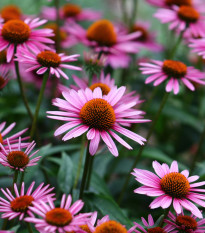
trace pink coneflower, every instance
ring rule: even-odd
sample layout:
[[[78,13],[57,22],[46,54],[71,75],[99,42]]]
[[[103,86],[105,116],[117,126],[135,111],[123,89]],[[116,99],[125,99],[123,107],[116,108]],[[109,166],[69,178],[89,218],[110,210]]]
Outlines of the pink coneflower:
[[[159,196],[150,204],[150,208],[154,209],[159,207],[166,208],[173,204],[175,210],[179,215],[182,211],[182,207],[189,210],[197,217],[202,218],[202,215],[198,208],[192,202],[196,203],[204,207],[205,207],[205,202],[201,201],[205,199],[205,195],[197,193],[200,192],[205,192],[205,190],[196,188],[205,184],[205,180],[204,182],[192,183],[200,177],[198,176],[192,176],[188,177],[189,175],[188,170],[184,170],[180,174],[178,170],[178,165],[176,161],[172,162],[170,169],[167,164],[160,164],[156,161],[153,162],[153,167],[157,175],[153,173],[146,170],[139,169],[135,169],[132,173],[136,178],[135,179],[139,182],[146,185],[138,188],[134,191],[135,193],[144,194],[148,196]]]
[[[104,20],[99,20],[92,24],[87,30],[83,29],[80,25],[74,24],[68,29],[70,33],[74,35],[79,41],[85,45],[90,47],[97,53],[102,53],[106,55],[106,64],[112,66],[113,68],[122,67],[127,67],[129,64],[130,58],[127,53],[135,53],[139,51],[139,46],[136,42],[132,41],[141,35],[140,31],[129,34],[123,34],[119,32],[117,28],[115,28],[113,24],[108,20],[102,19]]]
[[[189,47],[193,48],[193,52],[194,52],[198,53],[198,55],[203,57],[204,59],[205,57],[205,38],[200,38],[202,39],[194,39],[190,40],[191,44],[190,43]]]
[[[17,51],[19,51],[23,48],[26,47],[33,51],[35,51],[39,49],[49,49],[47,50],[51,49],[46,45],[44,43],[52,44],[55,42],[48,38],[46,38],[53,35],[52,30],[50,29],[41,29],[33,30],[36,28],[42,25],[48,21],[46,20],[39,20],[39,18],[37,18],[32,20],[30,19],[26,19],[25,21],[19,20],[10,20],[4,24],[0,24],[0,51],[1,51],[7,48],[7,62],[10,62],[13,57],[14,54],[15,46],[17,47]]]
[[[171,23],[168,28],[171,30],[175,29],[178,32],[184,32],[186,33],[186,37],[192,38],[193,37],[201,37],[205,36],[205,25],[204,21],[205,17],[201,15],[200,9],[197,9],[193,7],[183,5],[179,7],[175,6],[171,9],[159,9],[154,15],[154,17],[158,18],[161,22],[162,23]]]
[[[178,94],[179,92],[179,83],[182,82],[186,87],[192,91],[196,90],[195,89],[194,85],[191,83],[193,82],[205,85],[205,81],[204,80],[205,78],[203,73],[193,67],[188,67],[183,63],[179,61],[169,60],[165,60],[164,62],[155,60],[152,60],[152,63],[140,63],[141,67],[140,66],[140,70],[142,70],[142,74],[148,75],[152,75],[146,79],[145,83],[147,84],[153,82],[154,82],[154,86],[158,86],[160,84],[165,81],[168,81],[166,85],[166,91],[170,93],[173,89],[174,94]]]
[[[200,0],[146,0],[148,3],[156,7],[169,8],[170,8],[176,5],[177,6],[181,6],[185,5],[188,6],[197,5],[203,1]]]
[[[185,232],[186,233],[204,233],[205,231],[205,219],[203,219],[199,221],[195,220],[198,218],[192,215],[191,216],[185,215],[184,214],[184,213],[175,216],[175,215],[170,212],[169,212],[168,216],[170,219],[171,220],[165,219],[164,221],[169,224],[166,226],[168,226],[173,229],[173,233]]]
[[[18,20],[22,19],[22,14],[21,10],[18,6],[14,5],[8,5],[4,6],[2,9],[1,7],[0,13],[0,17],[4,19],[4,22],[6,22],[10,20]]]
[[[102,14],[98,11],[94,11],[93,9],[85,9],[76,4],[66,3],[63,7],[59,9],[59,12],[60,18],[65,20],[65,19],[69,21],[87,21],[100,19]],[[56,15],[56,8],[54,7],[43,7],[42,10],[42,17],[52,21],[56,20],[57,16]]]
[[[17,53],[17,60],[21,63],[28,64],[30,67],[24,71],[29,72],[35,70],[37,74],[41,75],[48,71],[51,75],[55,75],[58,79],[62,75],[65,79],[69,79],[66,73],[62,71],[62,68],[74,70],[79,70],[77,71],[83,70],[79,67],[64,63],[76,61],[78,60],[76,58],[80,56],[78,54],[67,56],[64,53],[58,54],[54,51],[41,50],[33,52],[33,53],[25,49],[20,52]]]
[[[149,214],[148,217],[148,221],[147,221],[142,217],[141,219],[144,225],[144,227],[139,224],[135,222],[134,223],[133,231],[137,233],[143,233],[141,232],[148,233],[166,233],[171,232],[171,227],[167,225],[163,227],[157,227],[156,228],[155,223],[151,214]],[[139,230],[135,229],[138,228]]]
[[[16,196],[13,195],[7,187],[5,191],[2,187],[1,190],[4,195],[5,195],[8,200],[4,199],[5,198],[0,197],[0,212],[4,213],[0,216],[3,218],[7,218],[10,220],[19,217],[19,220],[21,220],[26,216],[24,215],[34,216],[32,212],[28,207],[33,205],[34,202],[37,203],[41,201],[47,202],[48,197],[49,198],[53,199],[54,194],[50,192],[55,188],[49,188],[49,184],[43,187],[44,183],[41,183],[33,192],[33,188],[36,182],[32,182],[28,189],[26,193],[25,192],[24,181],[21,186],[20,194],[19,192],[16,184],[14,184],[14,191]]]
[[[6,122],[2,122],[1,124],[0,122],[0,143],[3,144],[5,149],[7,150],[9,148],[8,145],[7,139],[9,139],[9,142],[12,148],[18,148],[18,144],[16,144],[19,140],[18,138],[24,134],[28,129],[27,127],[26,129],[19,131],[20,132],[14,134],[10,136],[7,136],[7,134],[9,134],[11,130],[15,127],[16,123],[15,122],[11,124],[6,128],[5,129]],[[27,147],[28,145],[28,143],[22,143],[21,147]],[[25,140],[29,139],[29,137],[25,137],[21,139],[22,141]]]
[[[78,213],[83,207],[84,203],[80,200],[77,201],[72,205],[71,206],[72,198],[70,194],[66,199],[66,197],[65,193],[62,197],[60,207],[55,207],[54,203],[53,202],[49,197],[48,200],[48,204],[47,204],[43,201],[38,202],[33,202],[33,206],[29,206],[29,210],[41,216],[41,218],[31,217],[29,217],[25,218],[25,221],[30,222],[35,224],[36,229],[37,229],[41,232],[53,232],[51,233],[59,232],[63,233],[81,230],[79,226],[86,224],[87,221],[89,221],[90,213],[78,214]]]
[[[102,95],[102,91],[98,86],[93,92],[88,88],[85,90],[80,89],[77,93],[74,89],[69,92],[63,92],[64,100],[58,98],[54,100],[53,104],[61,109],[58,111],[51,111],[47,113],[52,115],[47,117],[58,120],[66,121],[66,123],[57,129],[54,134],[56,136],[68,131],[63,138],[64,141],[77,137],[88,131],[87,138],[90,142],[89,151],[92,156],[96,153],[101,137],[110,151],[114,156],[118,156],[118,150],[111,136],[128,149],[132,149],[132,147],[123,140],[116,132],[121,134],[137,142],[141,145],[147,140],[124,127],[120,126],[125,123],[142,123],[150,121],[148,120],[138,118],[142,113],[142,111],[131,109],[137,102],[123,103],[122,101],[119,103],[125,92],[126,88],[122,87],[118,89],[114,88],[110,91],[108,95]]]
[[[9,71],[5,66],[1,67],[0,65],[0,90],[1,90],[5,87],[8,82],[9,78]]]
[[[35,146],[36,144],[34,141],[30,143],[27,147],[25,151],[22,151],[21,142],[21,138],[19,138],[18,148],[12,149],[8,139],[7,138],[7,143],[9,148],[10,149],[6,150],[1,143],[0,144],[1,151],[0,152],[0,164],[2,164],[4,166],[9,167],[12,169],[16,170],[23,171],[28,167],[33,166],[37,164],[36,162],[42,157],[40,156],[33,158],[38,152],[39,150],[36,151],[29,155]]]

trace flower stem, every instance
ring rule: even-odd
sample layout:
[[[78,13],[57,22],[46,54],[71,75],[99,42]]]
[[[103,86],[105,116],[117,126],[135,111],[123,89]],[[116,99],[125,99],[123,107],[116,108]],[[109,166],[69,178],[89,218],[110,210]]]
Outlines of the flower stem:
[[[44,93],[47,81],[49,76],[49,72],[47,72],[44,74],[43,81],[40,91],[38,98],[35,112],[34,117],[32,124],[30,136],[30,141],[32,141],[36,130],[37,121],[40,108]]]
[[[179,36],[173,48],[172,49],[171,53],[170,54],[169,59],[173,59],[178,47],[180,44],[182,40],[183,36],[183,35],[185,31],[182,31]]]
[[[33,233],[33,231],[30,223],[28,222],[26,222],[26,223],[28,230],[29,233]]]
[[[159,224],[159,228],[160,226],[162,228],[164,224],[164,221],[167,217],[171,208],[172,204],[170,204],[170,206],[166,209],[165,210],[163,217],[160,222]]]
[[[18,175],[19,171],[17,170],[15,170],[13,178],[12,191],[12,195],[14,192],[14,184],[17,183]]]
[[[91,156],[89,165],[88,174],[86,185],[86,190],[88,190],[90,185],[91,177],[92,172],[93,168],[94,156]]]
[[[60,24],[59,9],[59,0],[55,0],[54,3],[55,1],[56,15],[56,23],[57,27],[56,34],[56,52],[58,53],[60,50]]]
[[[138,162],[141,157],[145,147],[146,147],[147,143],[153,132],[156,124],[163,109],[167,101],[169,95],[170,94],[166,92],[163,98],[158,111],[156,115],[148,132],[146,139],[146,143],[142,146],[141,146],[133,164],[133,165],[130,170],[127,176],[124,184],[122,188],[122,190],[119,196],[118,203],[119,205],[121,202],[123,197],[129,183],[131,177],[131,173],[136,166]]]
[[[128,23],[128,19],[126,9],[126,0],[120,0],[121,2],[121,7],[123,20],[126,25]]]
[[[33,119],[33,115],[30,109],[27,98],[26,97],[24,90],[23,85],[20,74],[19,70],[19,66],[18,61],[14,61],[15,65],[15,69],[18,82],[20,90],[21,96],[23,100],[24,104],[29,116],[31,119],[32,121]],[[15,46],[15,50],[14,54],[16,54],[16,52],[17,48]]]
[[[86,182],[88,174],[90,159],[91,156],[89,152],[89,142],[87,146],[86,156],[84,168],[82,180],[80,190],[79,199],[83,199],[84,189],[85,191]]]
[[[202,151],[203,144],[205,139],[205,125],[202,133],[200,137],[198,148],[196,153],[193,159],[192,163],[190,167],[190,175],[193,173],[197,160]]]

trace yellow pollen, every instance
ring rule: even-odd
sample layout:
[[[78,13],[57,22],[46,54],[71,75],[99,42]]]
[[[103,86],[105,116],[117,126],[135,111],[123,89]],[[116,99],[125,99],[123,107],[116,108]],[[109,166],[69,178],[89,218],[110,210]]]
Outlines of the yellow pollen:
[[[141,42],[147,41],[147,40],[149,37],[148,31],[143,27],[139,25],[135,25],[133,26],[131,31],[134,32],[141,32],[141,36],[135,39],[138,41],[143,41]]]
[[[34,199],[33,197],[28,195],[23,195],[25,196],[21,196],[16,198],[12,201],[11,201],[10,205],[12,210],[15,212],[26,212],[26,211],[31,204]]]
[[[104,20],[100,20],[94,23],[88,28],[86,37],[91,41],[96,41],[99,45],[104,46],[111,46],[117,43],[117,36],[113,25],[110,21],[103,19]]]
[[[62,208],[55,208],[47,212],[45,218],[46,222],[52,225],[62,227],[68,225],[72,221],[72,217],[71,213],[67,210]]]
[[[4,50],[0,52],[0,64],[4,64],[7,63],[6,56],[7,55],[6,50]]]
[[[74,17],[78,15],[80,12],[81,14],[82,9],[77,5],[68,3],[69,4],[64,5],[63,8],[62,7],[64,17]]]
[[[16,168],[22,168],[26,166],[29,162],[29,158],[28,155],[27,155],[22,151],[11,151],[7,156],[7,160],[10,165]]]
[[[166,233],[166,231],[160,227],[157,227],[153,228],[147,229],[147,232],[150,233]]]
[[[52,29],[54,34],[54,35],[55,36],[49,37],[56,42],[57,42],[57,25],[54,23],[49,23],[51,24],[47,24],[45,27],[45,28]],[[67,37],[67,35],[65,31],[61,29],[60,30],[60,41],[65,41]]]
[[[18,6],[12,5],[8,5],[4,7],[3,7],[0,12],[1,16],[4,20],[6,22],[10,20],[20,19],[22,14],[20,8],[16,7]]]
[[[200,16],[199,12],[197,10],[190,6],[181,6],[178,11],[178,17],[182,20],[189,24],[189,23],[193,23],[197,22]]]
[[[96,88],[99,87],[101,88],[102,92],[103,95],[107,95],[110,91],[110,87],[107,85],[103,83],[95,83],[91,85],[90,88],[92,91]]]
[[[183,174],[176,172],[172,172],[168,174],[167,174],[161,179],[160,184],[163,191],[167,194],[174,198],[184,198],[188,194],[190,189],[190,185],[188,180]]]
[[[192,4],[192,0],[165,0],[165,4],[169,6],[177,5],[178,6],[186,5],[191,6]]]
[[[115,221],[111,220],[106,222],[105,222],[96,227],[95,231],[93,232],[96,233],[127,233],[127,232],[126,228],[119,223]]]
[[[166,74],[171,77],[177,78],[181,78],[185,76],[187,72],[187,67],[184,63],[177,61],[169,60],[165,60],[163,64],[162,69],[164,72]]]
[[[176,224],[179,226],[181,226],[185,227],[185,230],[191,230],[195,231],[197,228],[197,221],[193,218],[189,216],[177,216],[176,220]]]
[[[47,67],[54,67],[54,68],[59,66],[61,62],[61,59],[59,55],[54,52],[50,51],[44,51],[40,52],[37,56],[37,60],[42,66]]]
[[[17,44],[21,44],[25,42],[29,39],[30,33],[30,29],[28,25],[22,21],[20,20],[10,20],[4,24],[2,28],[2,37],[6,40],[11,43]]]
[[[83,106],[80,112],[80,118],[82,119],[83,123],[89,126],[91,127],[89,128],[94,128],[99,130],[103,130],[107,131],[108,130],[112,127],[115,122],[115,115],[114,110],[110,104],[105,100],[103,99],[97,98],[89,101]]]
[[[3,138],[0,132],[0,143],[3,144]]]

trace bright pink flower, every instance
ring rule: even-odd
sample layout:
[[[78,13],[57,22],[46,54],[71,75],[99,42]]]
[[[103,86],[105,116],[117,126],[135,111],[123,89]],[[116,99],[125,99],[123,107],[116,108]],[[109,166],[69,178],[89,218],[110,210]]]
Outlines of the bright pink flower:
[[[195,88],[192,82],[193,82],[205,85],[205,77],[203,73],[193,67],[188,67],[183,63],[178,61],[170,60],[165,60],[164,62],[155,60],[152,60],[152,63],[140,63],[140,68],[138,69],[142,70],[142,74],[147,75],[151,75],[146,79],[145,83],[147,84],[153,82],[154,82],[154,86],[156,86],[160,85],[163,81],[168,81],[166,85],[166,91],[170,93],[173,89],[174,94],[178,94],[180,89],[179,84],[182,83],[189,89],[194,92]]]
[[[17,20],[15,19],[20,20],[21,18],[21,21],[24,17],[22,13],[20,8],[16,5],[8,5],[4,6],[2,9],[1,7],[0,17],[5,20],[3,21],[6,22],[10,20]]]
[[[178,169],[178,165],[176,161],[172,162],[171,167],[166,164],[160,164],[156,161],[153,162],[153,167],[157,175],[153,173],[146,170],[139,169],[135,169],[132,173],[137,181],[145,185],[137,189],[133,192],[140,194],[144,194],[148,196],[158,196],[150,205],[151,209],[157,208],[161,206],[164,209],[168,208],[172,203],[175,210],[178,214],[182,213],[182,207],[189,210],[197,217],[202,218],[202,214],[193,202],[201,206],[205,207],[205,202],[201,200],[205,200],[205,195],[198,193],[205,192],[205,189],[199,189],[195,187],[197,187],[205,185],[205,181],[201,182],[193,183],[195,181],[200,177],[198,176],[189,176],[189,171],[185,170],[179,173]]]
[[[64,233],[72,231],[76,231],[80,230],[80,226],[86,224],[89,219],[90,215],[91,217],[91,213],[87,213],[79,214],[78,213],[83,207],[84,203],[80,200],[77,201],[72,205],[71,206],[72,198],[70,194],[66,199],[66,197],[65,193],[62,197],[60,207],[55,207],[54,203],[53,202],[49,197],[48,200],[48,204],[46,204],[43,200],[37,203],[38,202],[33,202],[33,206],[29,206],[29,210],[35,213],[40,216],[42,218],[30,217],[25,218],[25,221],[30,222],[35,224],[36,229],[37,229],[41,232],[47,232],[52,233],[59,232]]]
[[[201,37],[205,36],[205,23],[204,21],[205,17],[201,14],[200,10],[190,6],[183,6],[179,7],[174,5],[173,9],[159,9],[154,15],[154,17],[158,18],[161,22],[162,23],[171,23],[168,28],[171,30],[175,30],[178,32],[185,32],[185,36],[190,38],[195,37]]]
[[[28,129],[27,127],[26,129],[19,131],[20,132],[14,134],[10,136],[7,136],[7,134],[9,134],[11,130],[15,127],[16,123],[15,122],[11,124],[5,129],[6,122],[2,122],[1,124],[0,122],[0,143],[3,144],[5,149],[8,150],[8,144],[7,139],[9,139],[9,144],[11,145],[12,149],[17,148],[18,148],[18,144],[17,144],[19,140],[18,138],[24,134]],[[28,145],[28,143],[22,143],[21,146],[23,148],[27,147]],[[20,139],[22,140],[20,141],[24,141],[28,139],[29,139],[29,137],[25,137]]]
[[[34,141],[30,143],[29,144],[26,149],[25,151],[22,151],[21,143],[21,139],[19,136],[19,139],[18,148],[12,149],[8,138],[7,141],[7,142],[9,149],[6,149],[0,142],[0,149],[1,147],[0,156],[0,164],[2,164],[2,165],[10,168],[16,170],[23,171],[28,167],[33,166],[37,164],[36,162],[42,157],[40,156],[33,158],[38,152],[39,150],[36,151],[29,155],[35,146],[36,144]]]
[[[142,217],[141,219],[144,225],[144,227],[139,224],[135,222],[134,221],[134,226],[131,228],[133,233],[134,230],[134,232],[139,233],[143,232],[146,233],[148,232],[152,233],[150,232],[165,233],[171,232],[174,233],[171,230],[172,227],[171,227],[167,225],[162,228],[160,227],[156,227],[155,224],[157,223],[155,223],[151,214],[149,214],[148,217],[148,221],[147,221]],[[139,230],[135,229],[138,228]],[[149,228],[149,231],[148,230]]]
[[[48,38],[46,38],[52,36],[53,34],[51,29],[41,29],[33,30],[36,28],[42,25],[48,21],[46,20],[39,20],[39,18],[37,18],[32,20],[30,19],[26,19],[25,21],[19,20],[11,20],[7,22],[4,24],[0,24],[0,51],[1,51],[7,48],[7,62],[10,62],[13,57],[15,48],[15,46],[17,47],[17,51],[21,51],[25,47],[33,51],[37,51],[40,49],[51,49],[46,45],[43,43],[52,44],[55,42]]]
[[[133,148],[115,133],[117,132],[137,142],[141,145],[147,140],[122,126],[124,124],[149,122],[149,120],[139,119],[144,112],[137,110],[131,108],[136,105],[135,101],[127,103],[122,101],[120,101],[124,94],[126,89],[125,87],[118,88],[114,88],[106,95],[102,95],[102,91],[98,86],[93,92],[88,88],[78,91],[72,90],[69,92],[64,92],[62,93],[65,100],[57,98],[53,101],[53,105],[59,107],[60,111],[50,111],[46,113],[50,114],[49,118],[65,121],[67,122],[64,124],[55,131],[54,135],[57,136],[67,131],[68,131],[63,138],[63,142],[79,136],[88,131],[87,138],[90,142],[89,151],[92,156],[96,153],[101,137],[110,151],[114,156],[118,156],[118,150],[111,136],[128,149],[132,149]]]
[[[199,53],[198,54],[198,55],[203,57],[205,60],[205,38],[200,38],[202,39],[194,39],[190,40],[191,44],[190,43],[189,47],[193,48],[193,52]]]
[[[4,195],[5,195],[8,200],[4,199],[5,198],[0,197],[0,212],[4,213],[0,216],[3,218],[7,218],[10,220],[19,217],[19,220],[23,220],[25,216],[26,215],[30,215],[28,216],[34,217],[34,216],[31,210],[29,210],[29,206],[32,206],[34,202],[38,203],[41,201],[47,202],[48,197],[49,198],[53,199],[54,194],[50,192],[55,188],[49,188],[49,184],[43,187],[44,183],[41,183],[33,192],[33,188],[36,182],[32,182],[28,189],[26,193],[25,192],[24,182],[23,182],[21,187],[20,194],[19,192],[16,184],[14,184],[14,188],[15,196],[12,194],[8,188],[6,188],[6,192],[2,187],[1,190]]]
[[[110,21],[103,19],[104,20],[99,20],[92,24],[87,30],[83,29],[80,25],[74,24],[68,28],[69,32],[73,35],[82,43],[86,46],[88,46],[93,49],[97,53],[101,53],[105,54],[106,58],[106,65],[110,65],[114,68],[122,67],[126,67],[129,65],[130,57],[127,55],[130,53],[135,53],[139,51],[139,44],[133,41],[133,40],[137,38],[142,34],[139,32],[135,32],[130,34],[126,34],[119,32],[118,28],[114,27],[114,26]]]
[[[175,5],[180,6],[184,5],[191,6],[196,6],[201,7],[202,3],[203,5],[203,0],[146,0],[148,3],[156,7],[167,8],[171,8]]]
[[[182,232],[187,233],[204,233],[205,231],[205,219],[203,219],[199,221],[195,220],[198,218],[192,214],[191,216],[185,215],[183,213],[179,215],[177,214],[176,216],[170,212],[169,212],[168,216],[170,219],[171,220],[165,219],[165,221],[172,230],[173,233],[178,233]]]
[[[51,75],[55,75],[58,79],[62,75],[65,79],[69,79],[66,73],[62,71],[62,68],[81,71],[82,69],[79,67],[71,65],[66,64],[64,63],[76,61],[78,60],[76,58],[80,56],[78,54],[67,56],[64,53],[58,54],[54,51],[40,50],[38,50],[34,52],[33,53],[29,51],[24,49],[17,53],[17,60],[21,63],[27,64],[30,67],[25,70],[27,72],[33,71],[35,70],[37,74],[41,75],[48,71]]]

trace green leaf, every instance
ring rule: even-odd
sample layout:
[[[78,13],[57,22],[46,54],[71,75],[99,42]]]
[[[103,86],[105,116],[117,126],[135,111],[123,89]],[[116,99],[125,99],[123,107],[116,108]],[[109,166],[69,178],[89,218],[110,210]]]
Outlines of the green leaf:
[[[62,192],[67,193],[69,193],[73,185],[74,178],[73,171],[73,163],[70,157],[64,152],[62,154],[61,165],[58,174],[58,180],[59,186]]]

